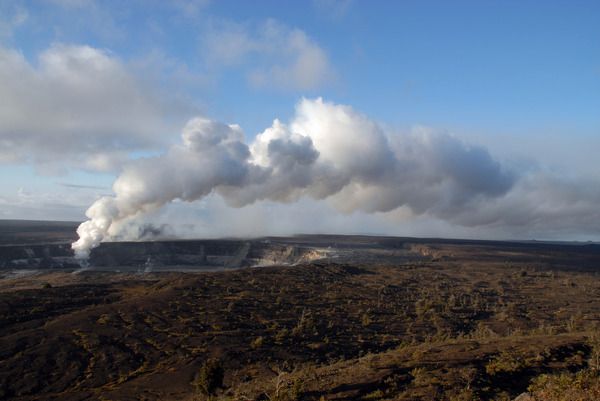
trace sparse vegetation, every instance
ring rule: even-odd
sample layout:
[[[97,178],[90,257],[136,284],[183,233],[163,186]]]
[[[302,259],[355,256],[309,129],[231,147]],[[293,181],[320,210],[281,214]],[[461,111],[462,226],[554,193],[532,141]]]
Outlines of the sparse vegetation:
[[[600,277],[594,270],[600,255],[586,251],[579,258],[552,248],[546,254],[543,249],[513,248],[508,262],[506,249],[471,245],[428,245],[438,261],[429,257],[401,262],[387,256],[376,260],[332,263],[322,261],[303,265],[193,274],[170,272],[141,275],[87,272],[75,277],[69,274],[70,285],[60,285],[56,273],[39,276],[29,289],[0,291],[0,398],[25,400],[36,396],[72,400],[101,396],[106,399],[126,399],[141,387],[147,400],[176,398],[225,400],[272,400],[283,401],[331,399],[348,400],[511,400],[527,390],[535,397],[552,397],[568,388],[579,397],[597,391],[600,360],[598,329],[600,322]],[[44,282],[52,282],[53,288],[41,288]]]
[[[564,372],[555,374],[543,374],[533,379],[532,384],[528,387],[535,400],[552,401],[574,400],[591,401],[595,401],[600,399],[600,377],[597,372],[589,369],[585,369],[575,373]]]
[[[264,337],[260,336],[256,338],[251,342],[251,346],[253,349],[257,349],[259,348],[263,345],[264,341]]]
[[[513,374],[519,371],[525,367],[525,363],[521,357],[510,352],[504,351],[495,357],[490,361],[486,364],[485,369],[488,374],[492,376],[503,373]]]
[[[211,399],[215,395],[217,390],[223,387],[224,371],[221,363],[218,359],[212,358],[204,362],[193,383],[200,395],[207,397],[207,399]]]

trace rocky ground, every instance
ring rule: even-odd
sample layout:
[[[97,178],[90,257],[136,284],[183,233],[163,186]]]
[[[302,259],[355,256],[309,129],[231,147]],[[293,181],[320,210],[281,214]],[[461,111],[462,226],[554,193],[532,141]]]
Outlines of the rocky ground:
[[[214,272],[161,272],[139,273],[48,271],[9,276],[0,281],[0,398],[15,400],[190,400],[207,398],[198,387],[198,374],[209,359],[218,361],[224,371],[223,387],[216,390],[213,399],[244,400],[363,400],[512,399],[529,390],[540,401],[568,388],[576,399],[598,399],[597,367],[600,360],[598,330],[600,319],[600,277],[597,270],[600,254],[595,245],[512,244],[428,241],[404,243],[385,239],[380,248],[369,247],[379,257],[360,257],[350,245],[343,256],[289,266],[270,266]],[[398,258],[398,249],[420,255],[414,259]]]

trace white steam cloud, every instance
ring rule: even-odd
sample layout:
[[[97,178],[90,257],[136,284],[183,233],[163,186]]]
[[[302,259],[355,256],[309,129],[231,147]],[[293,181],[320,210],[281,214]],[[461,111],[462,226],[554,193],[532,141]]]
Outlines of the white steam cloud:
[[[77,231],[80,238],[72,246],[78,258],[87,258],[91,250],[105,240],[117,236],[125,224],[176,199],[191,202],[216,192],[232,207],[241,207],[262,200],[293,202],[305,197],[321,200],[326,199],[340,211],[387,212],[403,207],[418,215],[427,213],[444,219],[461,213],[483,200],[501,197],[513,187],[517,177],[491,157],[485,149],[469,146],[449,135],[431,132],[426,129],[417,129],[409,135],[391,135],[375,122],[348,106],[332,104],[319,98],[314,100],[302,99],[297,106],[295,116],[288,125],[276,120],[250,144],[245,144],[241,127],[198,118],[191,119],[183,129],[181,144],[173,145],[164,155],[137,160],[128,165],[112,186],[116,195],[99,199],[85,212],[89,220],[81,224]]]

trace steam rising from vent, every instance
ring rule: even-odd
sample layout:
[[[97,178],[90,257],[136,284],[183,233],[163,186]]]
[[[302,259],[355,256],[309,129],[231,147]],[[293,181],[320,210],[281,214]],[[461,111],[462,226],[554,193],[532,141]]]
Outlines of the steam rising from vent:
[[[427,213],[445,219],[465,211],[471,203],[503,195],[512,187],[516,179],[512,173],[507,171],[482,148],[468,146],[454,137],[419,128],[407,135],[391,135],[375,122],[347,106],[325,102],[319,98],[314,100],[302,99],[297,106],[296,113],[289,126],[277,120],[249,145],[245,143],[242,129],[236,125],[228,125],[202,118],[194,118],[183,128],[181,144],[173,145],[164,155],[137,160],[128,165],[112,186],[116,195],[99,199],[85,212],[89,220],[81,224],[77,231],[80,238],[72,246],[78,258],[87,259],[91,250],[104,240],[117,236],[125,223],[177,199],[192,202],[215,192],[233,207],[242,207],[260,200],[293,202],[303,197],[326,200],[342,211],[386,212],[405,206],[415,214]]]

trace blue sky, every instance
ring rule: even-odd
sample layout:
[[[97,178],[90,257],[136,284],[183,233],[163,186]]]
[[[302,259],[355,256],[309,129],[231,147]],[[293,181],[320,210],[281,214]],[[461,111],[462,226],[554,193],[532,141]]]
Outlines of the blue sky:
[[[252,27],[273,19],[289,27],[302,30],[327,54],[335,73],[335,80],[307,90],[256,89],[244,83],[244,66],[228,67],[207,79],[219,81],[204,88],[190,88],[186,94],[217,118],[247,119],[251,133],[260,130],[274,117],[287,114],[299,96],[322,96],[353,105],[373,117],[395,124],[423,123],[459,127],[463,126],[500,131],[521,131],[556,126],[586,134],[596,134],[599,125],[600,61],[600,5],[594,1],[495,1],[413,1],[391,2],[329,1],[301,2],[261,1],[255,2],[233,1],[198,2],[196,13],[188,16],[181,8],[162,4],[167,2],[103,1],[92,7],[88,1],[38,1],[31,2],[3,1],[3,16],[25,9],[29,17],[3,42],[22,51],[34,64],[37,54],[54,43],[82,44],[109,50],[126,63],[155,52],[187,66],[192,74],[207,75],[201,42],[207,26],[231,23]]]
[[[596,1],[371,1],[346,0],[282,1],[218,1],[200,0],[148,1],[52,0],[20,1],[0,0],[0,64],[5,67],[0,79],[0,107],[9,110],[0,115],[0,138],[5,148],[0,154],[2,218],[82,219],[86,206],[98,196],[110,192],[111,184],[128,160],[161,153],[178,140],[181,129],[190,118],[199,115],[243,127],[248,143],[276,119],[293,120],[295,106],[304,96],[349,105],[392,132],[405,132],[422,125],[486,148],[497,160],[513,163],[512,168],[535,165],[560,176],[594,180],[600,178],[599,164],[594,160],[600,144],[600,3]],[[512,230],[489,231],[487,236],[512,235]],[[454,223],[444,220],[440,223],[453,229]],[[439,227],[427,221],[422,227]],[[73,122],[64,123],[73,113]]]

